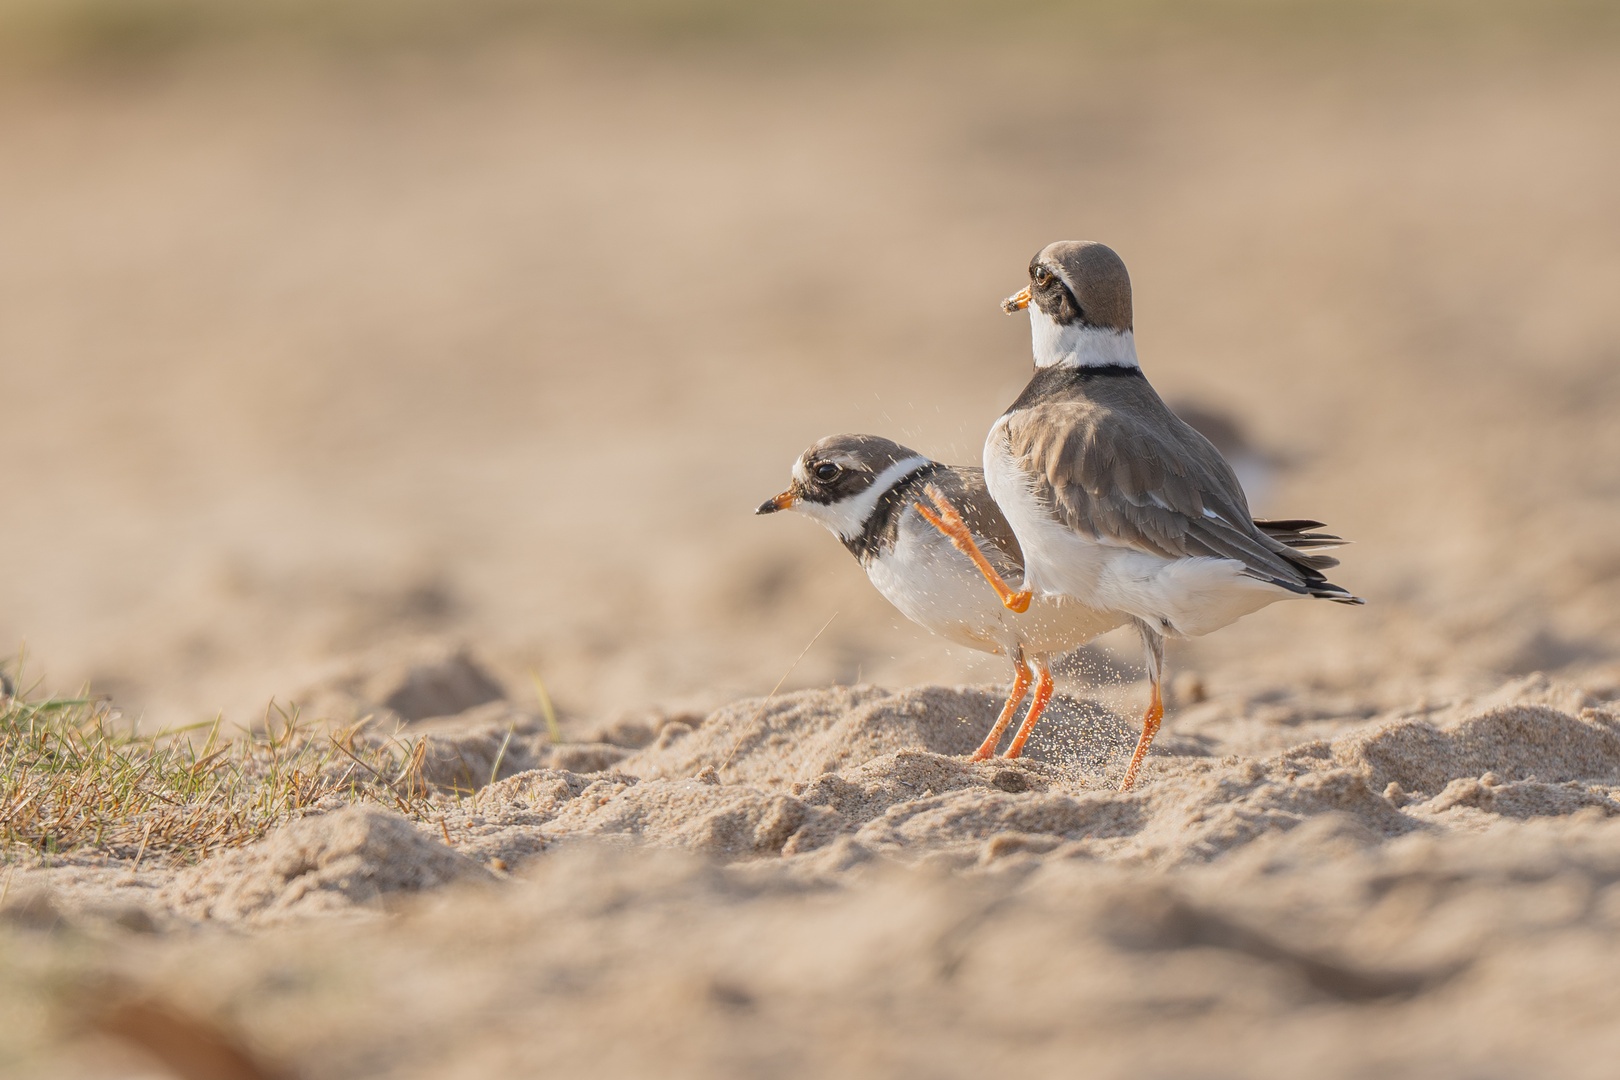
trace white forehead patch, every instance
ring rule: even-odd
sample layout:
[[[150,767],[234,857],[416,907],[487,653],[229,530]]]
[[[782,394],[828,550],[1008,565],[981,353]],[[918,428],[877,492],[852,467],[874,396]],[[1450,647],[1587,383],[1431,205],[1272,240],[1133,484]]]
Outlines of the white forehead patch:
[[[856,456],[844,451],[835,451],[828,453],[819,453],[815,455],[818,461],[831,463],[852,471],[868,471],[863,463]],[[811,455],[805,454],[795,461],[792,472],[793,478],[802,484],[810,483],[810,478],[806,465],[806,458]]]
[[[1077,297],[1081,294],[1077,283],[1071,280],[1061,262],[1052,262],[1044,261],[1039,264],[1058,277],[1068,289],[1072,296]]]

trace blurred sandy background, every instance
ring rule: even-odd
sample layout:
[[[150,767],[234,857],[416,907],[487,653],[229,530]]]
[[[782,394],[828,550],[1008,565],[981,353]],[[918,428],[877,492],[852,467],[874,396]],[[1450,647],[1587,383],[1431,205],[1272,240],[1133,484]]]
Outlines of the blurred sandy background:
[[[1370,599],[1366,610],[1283,604],[1172,655],[1217,694],[1351,689],[1377,704],[1531,670],[1601,671],[1620,647],[1620,139],[1620,33],[1612,5],[1285,4],[952,6],[255,4],[230,9],[175,2],[4,5],[0,94],[0,641],[57,692],[88,683],[154,724],[252,717],[344,664],[429,642],[470,643],[521,698],[532,670],[576,716],[766,693],[835,612],[787,686],[1001,679],[999,667],[902,624],[836,543],[807,521],[750,517],[810,439],[839,430],[878,431],[950,461],[976,461],[985,429],[1028,377],[1027,322],[998,312],[1035,249],[1054,238],[1100,238],[1121,252],[1134,274],[1140,354],[1163,395],[1234,421],[1269,465],[1257,512],[1319,517],[1357,541],[1336,579]]]
[[[424,767],[459,762],[479,795],[440,794],[410,821],[333,796],[249,848],[148,851],[157,807],[133,851],[61,853],[47,829],[0,883],[0,1073],[47,1078],[156,1076],[158,1067],[86,1029],[145,1045],[190,1014],[190,1044],[240,1043],[302,1076],[968,1077],[1037,1072],[1133,1077],[1609,1077],[1620,988],[1620,8],[1613,4],[1233,0],[1019,5],[612,0],[0,0],[0,656],[27,647],[26,677],[64,694],[86,683],[152,726],[262,716],[269,700],[320,702],[403,659],[465,644],[513,698],[417,725]],[[1112,674],[1099,710],[1073,678],[1022,763],[966,763],[999,698],[1003,670],[903,624],[835,541],[806,520],[752,517],[811,438],[864,429],[964,462],[1029,375],[1028,321],[999,313],[1035,249],[1058,237],[1106,240],[1132,268],[1142,363],[1172,405],[1241,433],[1257,513],[1320,518],[1357,542],[1333,576],[1369,605],[1280,604],[1172,653],[1172,712],[1138,789],[1112,791],[1142,701],[1131,640],[1070,675]],[[91,804],[77,776],[5,810],[65,821]],[[560,742],[532,714],[537,673],[566,712]],[[785,689],[876,682],[758,701],[788,672]]]

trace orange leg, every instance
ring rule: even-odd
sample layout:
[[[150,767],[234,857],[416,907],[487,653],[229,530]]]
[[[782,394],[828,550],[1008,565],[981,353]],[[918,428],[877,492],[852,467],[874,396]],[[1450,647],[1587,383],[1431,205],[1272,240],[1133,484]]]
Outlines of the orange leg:
[[[1015,759],[1020,756],[1023,746],[1051,699],[1054,689],[1054,681],[1048,666],[1043,663],[1038,663],[1039,678],[1035,695],[1025,719],[1018,730],[1007,751],[1003,756],[1007,759]]]
[[[1134,783],[1143,759],[1160,727],[1163,714],[1163,706],[1159,681],[1156,676],[1152,681],[1151,703],[1143,719],[1143,729],[1131,761],[1118,790],[1122,792],[1131,788]]]
[[[956,509],[936,486],[929,484],[924,489],[939,511],[938,516],[919,503],[914,503],[914,508],[952,542],[955,547],[971,559],[1008,609],[1020,613],[1027,611],[1032,595],[1030,589],[1014,592],[985,558],[972,536],[971,532]]]
[[[1031,682],[1031,674],[1021,655],[1014,655],[1015,676],[1007,701],[996,722],[984,741],[971,757],[970,761],[981,761],[991,757],[1000,738],[1012,719],[1017,707],[1024,697]]]

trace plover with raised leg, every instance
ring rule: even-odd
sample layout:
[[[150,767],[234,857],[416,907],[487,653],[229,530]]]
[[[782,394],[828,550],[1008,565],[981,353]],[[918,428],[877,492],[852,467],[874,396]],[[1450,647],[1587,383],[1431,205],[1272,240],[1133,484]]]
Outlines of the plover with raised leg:
[[[887,439],[871,435],[844,434],[821,439],[806,450],[793,465],[791,486],[756,509],[759,515],[792,509],[828,527],[861,564],[874,586],[909,619],[943,637],[981,651],[1008,656],[1014,671],[1006,705],[972,758],[979,761],[991,756],[1033,682],[1036,689],[1030,707],[1003,756],[1016,759],[1054,692],[1049,657],[1072,650],[1126,621],[1127,615],[1094,610],[1071,599],[1047,595],[1015,611],[1003,605],[985,586],[976,559],[997,579],[1023,578],[1019,543],[985,487],[982,469],[945,465]],[[956,550],[942,533],[952,530],[973,540],[967,551]]]

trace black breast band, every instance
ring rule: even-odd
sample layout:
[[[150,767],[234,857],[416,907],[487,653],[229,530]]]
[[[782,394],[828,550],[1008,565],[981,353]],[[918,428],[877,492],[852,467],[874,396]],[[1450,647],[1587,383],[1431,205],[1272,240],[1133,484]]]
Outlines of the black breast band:
[[[904,490],[917,481],[927,477],[944,467],[941,463],[930,461],[897,479],[880,497],[865,522],[861,534],[842,540],[847,549],[864,565],[873,557],[894,543],[898,530],[898,519],[904,508]]]
[[[1038,369],[1016,401],[1008,408],[1009,412],[1030,406],[1042,399],[1068,391],[1100,378],[1146,378],[1139,367],[1127,365],[1108,365],[1102,366],[1062,367],[1056,366]]]

